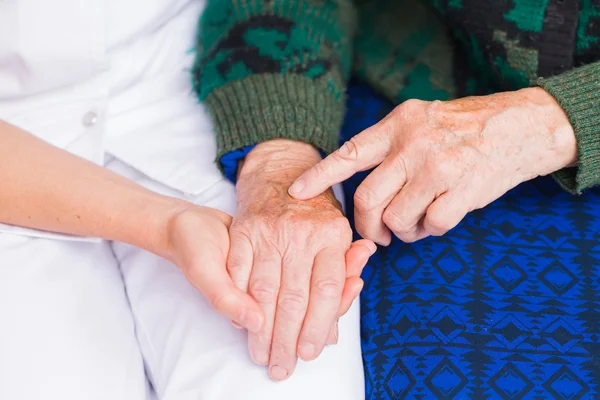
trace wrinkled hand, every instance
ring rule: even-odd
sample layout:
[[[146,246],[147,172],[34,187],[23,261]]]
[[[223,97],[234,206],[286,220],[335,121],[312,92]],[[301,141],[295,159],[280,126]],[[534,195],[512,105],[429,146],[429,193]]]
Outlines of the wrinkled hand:
[[[264,315],[259,305],[249,295],[235,287],[226,269],[226,262],[230,246],[228,229],[231,222],[231,216],[214,209],[190,205],[173,216],[167,225],[168,235],[168,248],[166,257],[179,267],[189,282],[194,285],[218,312],[252,332],[260,331],[264,323]]]
[[[237,187],[239,207],[230,230],[231,248],[227,265],[231,277],[238,288],[249,293],[260,304],[265,315],[265,324],[260,332],[249,334],[249,351],[256,364],[269,365],[270,376],[276,380],[284,380],[293,373],[299,355],[305,361],[318,357],[327,342],[336,342],[337,318],[347,310],[362,287],[359,275],[366,260],[376,249],[372,242],[356,243],[351,250],[352,231],[331,189],[308,201],[296,201],[287,194],[287,190],[295,178],[320,160],[319,153],[307,144],[284,140],[275,140],[258,145],[247,157],[240,172]],[[347,271],[346,260],[347,255],[351,265]],[[347,274],[351,277],[345,286]]]
[[[555,99],[541,88],[531,88],[513,92],[501,93],[483,97],[472,97],[446,102],[427,102],[411,100],[399,106],[380,122],[356,136],[324,160],[303,174],[290,189],[290,194],[298,199],[309,199],[360,171],[376,167],[358,188],[355,194],[355,222],[357,231],[364,237],[384,245],[391,242],[391,231],[404,242],[412,242],[430,235],[442,235],[459,223],[468,212],[485,206],[522,182],[551,173],[576,162],[577,148],[573,130],[566,115]]]

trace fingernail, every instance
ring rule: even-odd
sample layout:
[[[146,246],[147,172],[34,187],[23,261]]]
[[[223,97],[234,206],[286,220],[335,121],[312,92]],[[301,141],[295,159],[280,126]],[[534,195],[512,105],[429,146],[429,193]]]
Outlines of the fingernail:
[[[371,243],[369,244],[370,256],[371,256],[376,253],[377,249],[377,245],[373,244],[375,243]]]
[[[293,196],[300,194],[303,189],[304,189],[305,185],[304,181],[301,179],[299,179],[289,188],[288,193]]]
[[[272,366],[270,369],[270,374],[271,378],[277,381],[281,381],[285,380],[288,376],[288,372],[283,368],[278,366]]]
[[[269,361],[269,355],[265,352],[261,351],[251,350],[250,354],[252,359],[256,364],[261,365],[267,365]]]
[[[258,332],[261,328],[261,318],[257,313],[251,312],[249,313],[243,313],[240,317],[240,321],[242,326],[246,327],[249,331],[254,332]]]
[[[305,343],[300,345],[299,350],[299,356],[304,360],[310,360],[314,358],[315,349],[316,349],[314,345],[310,343]]]
[[[231,321],[232,325],[237,329],[243,329],[243,326],[242,326],[236,322],[235,321]]]

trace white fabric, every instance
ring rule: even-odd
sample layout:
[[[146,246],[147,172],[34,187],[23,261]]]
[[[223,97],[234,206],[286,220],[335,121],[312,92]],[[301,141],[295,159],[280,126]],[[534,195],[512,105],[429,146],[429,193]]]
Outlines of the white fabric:
[[[147,252],[122,243],[104,241],[93,243],[28,238],[22,235],[0,234],[0,316],[3,327],[0,331],[0,399],[21,400],[143,400],[155,397],[162,400],[327,400],[331,399],[364,400],[364,387],[359,334],[359,310],[356,304],[340,322],[340,344],[327,348],[316,361],[301,364],[287,382],[277,383],[269,380],[266,367],[255,365],[248,356],[245,333],[236,329],[222,317],[216,314],[174,265]],[[187,200],[232,213],[235,206],[234,189],[228,182],[221,180],[200,195]],[[114,159],[107,167],[155,191],[172,196],[182,195]],[[144,374],[144,364],[155,393],[151,392]]]
[[[340,345],[328,348],[316,362],[300,364],[294,376],[283,384],[270,381],[265,367],[253,365],[247,354],[246,337],[213,311],[173,265],[146,252],[127,245],[0,225],[0,400],[141,400],[157,396],[162,400],[279,400],[329,399],[362,400],[364,394],[359,335],[359,313],[356,305],[340,323]],[[107,167],[156,191],[232,212],[235,204],[234,188],[222,178],[214,162],[215,145],[210,121],[192,94],[189,75],[197,20],[205,4],[204,0],[0,0],[0,118],[24,129],[53,144],[101,165],[109,159]]]
[[[215,184],[221,176],[214,162],[215,144],[211,122],[202,106],[198,104],[192,92],[190,68],[193,64],[197,21],[205,5],[205,0],[56,0],[50,1],[28,0],[1,0],[0,5],[0,119],[18,126],[55,145],[101,165],[106,153],[113,155],[165,185],[192,196]],[[73,240],[69,237],[1,225],[0,231]]]

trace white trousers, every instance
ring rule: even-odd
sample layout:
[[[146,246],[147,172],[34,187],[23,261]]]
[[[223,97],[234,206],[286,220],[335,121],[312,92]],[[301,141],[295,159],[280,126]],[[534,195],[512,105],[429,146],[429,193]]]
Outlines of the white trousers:
[[[294,375],[287,382],[275,383],[269,379],[266,368],[253,364],[248,355],[245,333],[232,327],[229,322],[213,311],[207,303],[184,278],[176,266],[152,254],[122,243],[103,241],[95,243],[29,237],[4,233],[0,235],[0,400],[137,400],[157,398],[167,400],[301,400],[359,400],[365,398],[359,335],[359,311],[357,303],[340,322],[340,344],[327,348],[316,361],[299,365]],[[236,208],[233,185],[223,180],[189,201],[231,212]],[[114,158],[107,167],[155,191],[172,196],[183,195],[150,179]]]

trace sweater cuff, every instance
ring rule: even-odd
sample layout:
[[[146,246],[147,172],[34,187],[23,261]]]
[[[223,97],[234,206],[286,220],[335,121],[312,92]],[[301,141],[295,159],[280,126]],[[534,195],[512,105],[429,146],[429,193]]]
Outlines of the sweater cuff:
[[[244,159],[248,154],[255,146],[251,145],[223,155],[220,159],[220,166],[224,175],[228,180],[234,184],[238,183],[237,182],[237,176],[239,164],[240,160]]]
[[[574,129],[578,148],[578,166],[574,168],[567,168],[555,172],[553,176],[560,186],[572,194],[581,194],[584,190],[600,184],[600,63],[596,63],[575,69],[551,78],[540,78],[537,83],[554,97],[564,109]]]
[[[224,154],[272,139],[283,138],[302,141],[311,144],[323,152],[328,154],[338,148],[338,136],[344,116],[344,99],[331,93],[326,86],[312,79],[294,75],[264,74],[251,76],[214,89],[204,102],[212,114],[217,138],[217,157],[219,161]]]

